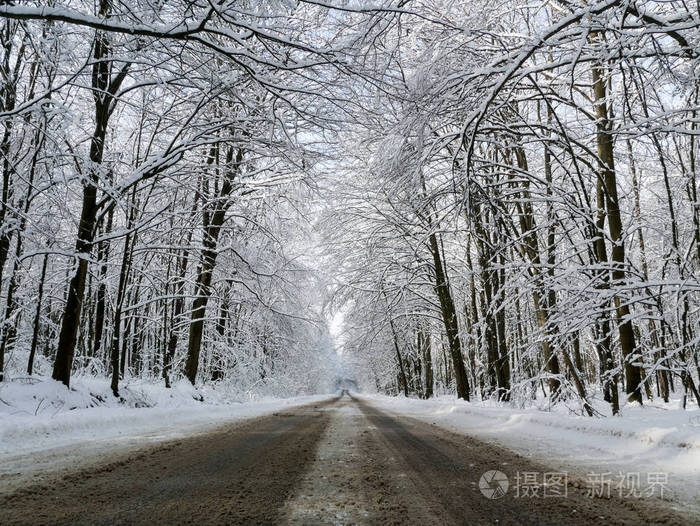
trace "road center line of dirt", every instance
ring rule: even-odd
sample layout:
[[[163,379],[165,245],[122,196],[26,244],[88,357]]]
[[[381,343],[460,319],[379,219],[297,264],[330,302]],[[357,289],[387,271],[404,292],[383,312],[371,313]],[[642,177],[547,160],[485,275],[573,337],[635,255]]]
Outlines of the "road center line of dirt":
[[[288,524],[369,524],[369,504],[362,487],[363,479],[357,468],[363,459],[360,444],[361,434],[366,425],[358,408],[353,404],[344,403],[339,406],[328,408],[330,415],[330,422],[319,442],[316,455],[309,469],[301,479],[295,496],[286,503],[284,511]]]

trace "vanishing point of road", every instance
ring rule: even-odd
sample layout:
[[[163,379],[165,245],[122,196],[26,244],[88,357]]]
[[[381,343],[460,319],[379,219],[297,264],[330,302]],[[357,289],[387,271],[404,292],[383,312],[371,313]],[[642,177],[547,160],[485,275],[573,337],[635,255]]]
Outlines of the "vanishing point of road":
[[[0,524],[82,524],[87,525],[150,524],[383,525],[557,525],[687,525],[687,520],[664,508],[663,503],[642,499],[591,498],[581,486],[570,480],[563,498],[517,498],[512,488],[516,473],[552,471],[546,467],[499,447],[462,435],[455,434],[424,422],[379,411],[365,401],[345,395],[332,400],[278,412],[272,415],[220,427],[213,431],[160,444],[103,464],[81,469],[51,481],[24,487],[0,498]],[[487,498],[478,486],[482,473],[498,469],[511,478],[511,490],[499,499]]]

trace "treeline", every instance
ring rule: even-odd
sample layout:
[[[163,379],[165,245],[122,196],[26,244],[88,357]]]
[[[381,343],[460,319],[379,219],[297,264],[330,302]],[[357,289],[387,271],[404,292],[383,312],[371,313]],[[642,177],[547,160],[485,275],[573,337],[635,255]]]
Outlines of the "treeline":
[[[456,392],[459,397],[524,402],[543,393],[551,403],[579,400],[579,411],[594,415],[593,397],[601,395],[617,414],[625,400],[642,404],[645,399],[680,397],[700,404],[698,354],[700,346],[700,209],[698,173],[700,166],[700,15],[695,4],[680,2],[521,2],[517,0],[498,3],[479,1],[414,3],[418,16],[405,16],[402,26],[382,40],[386,84],[381,91],[367,90],[367,114],[337,138],[346,163],[328,186],[334,198],[327,237],[340,271],[336,302],[345,305],[346,347],[360,376],[367,373],[380,390],[430,397],[436,392]]]
[[[342,12],[312,4],[196,1],[155,2],[98,0],[94,5],[72,0],[10,2],[0,6],[0,97],[2,196],[0,212],[0,278],[3,302],[0,317],[0,379],[39,372],[67,384],[76,373],[109,376],[115,397],[125,376],[161,377],[166,386],[184,375],[190,382],[229,381],[242,391],[262,385],[278,393],[317,388],[319,382],[332,382],[323,358],[333,354],[321,309],[323,289],[305,252],[312,234],[304,206],[309,197],[308,176],[322,155],[311,141],[298,140],[321,126],[333,127],[332,119],[319,113],[315,104],[345,71],[337,56],[375,25],[374,14],[361,15],[348,27]]]
[[[344,312],[344,360],[378,389],[428,397],[441,392],[522,403],[544,393],[549,403],[572,402],[591,415],[598,392],[618,412],[622,403],[676,397],[698,401],[700,326],[700,201],[698,194],[700,103],[700,14],[697,7],[677,1],[525,2],[379,0],[370,4],[301,2],[98,2],[26,0],[0,6],[0,157],[2,176],[0,219],[0,376],[46,373],[68,385],[75,372],[111,376],[113,394],[129,375],[194,382],[229,381],[245,389],[258,385],[310,385],[328,374],[330,344],[321,311],[328,298],[318,266],[338,282],[330,305]],[[321,261],[310,248],[316,241],[313,226],[324,235],[328,256]],[[326,210],[314,224],[320,195]]]

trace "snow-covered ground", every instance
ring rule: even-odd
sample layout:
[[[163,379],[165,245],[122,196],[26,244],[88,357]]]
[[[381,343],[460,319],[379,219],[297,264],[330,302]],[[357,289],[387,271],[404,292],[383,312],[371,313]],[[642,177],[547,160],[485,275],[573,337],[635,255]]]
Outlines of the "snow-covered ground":
[[[0,384],[0,491],[9,491],[29,480],[40,481],[46,476],[85,464],[111,461],[113,457],[159,442],[199,433],[223,424],[273,413],[281,409],[328,399],[333,395],[302,396],[286,399],[256,399],[239,394],[235,396],[224,389],[198,391],[184,381],[168,389],[153,383],[132,381],[121,387],[122,401],[111,396],[106,380],[75,378],[71,390],[56,382],[44,379],[18,379]],[[584,480],[591,474],[608,473],[613,480],[619,473],[638,473],[643,481],[651,473],[667,473],[665,494],[680,511],[700,514],[700,411],[692,409],[684,411],[675,403],[625,407],[621,417],[592,418],[570,415],[563,406],[550,411],[535,409],[517,409],[487,402],[469,403],[450,397],[422,400],[363,394],[358,396],[383,410],[423,420],[451,430],[493,442]]]
[[[109,461],[111,457],[155,443],[191,435],[231,422],[267,415],[286,408],[327,399],[333,395],[300,396],[286,399],[234,399],[224,391],[197,391],[186,381],[175,384],[171,390],[149,382],[131,382],[120,389],[122,402],[111,396],[107,381],[90,378],[75,378],[69,391],[60,383],[47,379],[26,379],[0,383],[0,491],[9,491],[29,480],[41,481],[44,475],[74,468],[84,464]]]
[[[625,406],[622,417],[592,418],[569,415],[564,407],[547,412],[536,409],[516,409],[485,402],[470,403],[451,397],[441,397],[429,400],[405,399],[378,395],[356,395],[377,407],[393,413],[416,418],[461,433],[499,444],[522,455],[539,460],[557,470],[569,473],[571,479],[596,480],[602,475],[614,485],[620,474],[638,476],[643,486],[649,474],[653,477],[659,472],[667,477],[663,495],[670,499],[672,506],[682,511],[700,515],[700,411],[696,409],[682,410],[676,402],[665,404],[648,404],[644,407]]]

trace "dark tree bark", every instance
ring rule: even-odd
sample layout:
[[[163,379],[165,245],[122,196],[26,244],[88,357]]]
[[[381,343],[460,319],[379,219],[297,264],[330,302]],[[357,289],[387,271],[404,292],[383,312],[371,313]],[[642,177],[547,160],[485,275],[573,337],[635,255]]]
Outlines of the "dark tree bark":
[[[119,378],[123,371],[124,362],[123,357],[120,361],[120,345],[122,318],[122,312],[126,295],[127,286],[131,265],[136,233],[130,233],[125,236],[117,293],[112,322],[112,336],[109,348],[109,355],[111,370],[111,389],[115,397],[119,397]],[[135,185],[132,190],[131,199],[132,207],[130,208],[126,226],[129,232],[134,225],[137,205],[135,201],[136,197],[137,188]]]
[[[17,326],[21,312],[16,296],[20,277],[20,260],[23,252],[24,234],[35,189],[34,184],[39,154],[43,147],[45,137],[41,126],[39,126],[32,140],[33,153],[28,172],[26,193],[16,206],[20,212],[19,219],[16,229],[16,238],[14,260],[7,290],[6,305],[0,336],[0,380],[1,382],[4,368],[4,357],[8,350],[13,345],[16,338]]]
[[[457,313],[445,272],[441,253],[436,233],[432,230],[429,235],[429,247],[432,254],[434,274],[434,287],[440,303],[442,319],[445,327],[451,359],[454,371],[458,397],[468,401],[470,397],[469,384],[463,359],[457,319]]]
[[[474,381],[474,385],[479,384],[483,393],[483,375],[477,373],[476,360],[476,353],[480,346],[482,339],[482,332],[479,325],[480,317],[479,309],[477,300],[476,279],[475,280],[476,272],[472,260],[471,248],[472,246],[471,233],[467,232],[467,250],[466,254],[467,268],[469,275],[469,310],[465,304],[465,308],[466,313],[467,325],[467,331],[470,336],[471,344],[469,351],[472,370],[472,377]],[[466,219],[469,221],[469,217],[467,213]]]
[[[99,276],[99,280],[97,288],[95,311],[94,332],[94,337],[92,351],[93,356],[97,356],[102,345],[102,338],[104,330],[107,286],[107,261],[109,257],[110,245],[109,241],[103,241],[98,248]],[[109,234],[112,229],[114,208],[110,208],[107,217],[107,222],[102,234]]]
[[[228,153],[224,180],[218,194],[204,215],[203,247],[195,285],[195,297],[193,301],[189,335],[187,357],[185,367],[185,375],[191,383],[195,384],[198,369],[206,309],[211,292],[210,288],[216,263],[218,239],[225,219],[226,212],[230,205],[230,196],[234,188],[234,180],[239,171],[243,158],[243,151],[239,148],[234,156],[234,151],[231,146]]]
[[[401,355],[397,334],[394,325],[392,318],[390,313],[387,313],[388,318],[391,331],[392,335],[392,339],[395,351],[397,357],[397,361],[399,368],[399,382],[403,390],[405,398],[409,396],[408,384],[405,365]]]
[[[485,327],[484,336],[487,354],[487,376],[492,390],[496,390],[498,398],[506,400],[509,398],[510,381],[507,358],[507,354],[502,354],[505,349],[504,342],[499,341],[499,335],[503,334],[505,328],[498,326],[503,322],[503,318],[495,314],[502,310],[502,302],[499,276],[498,271],[492,267],[496,257],[491,240],[483,222],[485,218],[481,216],[481,208],[474,207],[472,217],[472,224],[476,232],[476,241],[479,264],[481,268],[483,295],[482,301],[485,311],[482,317],[485,321]]]
[[[604,393],[604,399],[611,404],[612,414],[619,414],[618,375],[613,373],[615,366],[612,350],[612,331],[609,314],[604,308],[596,322],[596,350],[599,357],[601,381]],[[596,191],[597,207],[595,223],[595,231],[590,234],[592,249],[592,260],[599,268],[598,273],[599,283],[597,288],[604,292],[610,287],[610,274],[607,269],[608,263],[607,250],[604,236],[605,216],[605,199],[602,179],[597,178]],[[606,302],[601,306],[606,307]]]
[[[11,161],[10,152],[12,141],[13,120],[9,119],[4,121],[4,129],[0,143],[0,157],[2,157],[2,188],[0,204],[0,284],[2,284],[3,272],[9,253],[12,236],[16,228],[11,227],[12,221],[6,221],[10,217],[17,217],[12,210],[14,165]],[[0,29],[0,39],[4,52],[3,60],[0,66],[0,104],[0,111],[10,111],[14,110],[16,103],[17,86],[22,68],[26,46],[24,38],[18,50],[13,50],[14,33],[21,26],[17,22],[5,20],[4,26]],[[2,321],[2,326],[0,348],[0,382],[4,380],[5,360],[5,355],[7,347],[14,338],[14,322],[11,318],[17,310],[14,294],[17,283],[18,262],[15,261],[7,292],[5,316]],[[23,226],[26,221],[26,215],[19,219]],[[11,56],[15,56],[15,65],[11,65]],[[33,167],[36,162],[36,152],[34,153]],[[18,240],[19,252],[21,252],[21,244]],[[32,186],[30,182],[28,192],[30,192]],[[29,93],[30,99],[34,93]]]
[[[554,310],[556,299],[554,292],[545,281],[546,273],[543,269],[539,238],[537,232],[537,225],[531,202],[529,185],[526,181],[522,190],[522,202],[516,202],[522,239],[521,252],[532,265],[529,271],[535,282],[535,287],[532,293],[537,323],[540,330],[544,332],[542,347],[545,369],[548,373],[547,382],[550,391],[550,395],[554,400],[558,397],[560,386],[560,368],[557,356],[552,350],[553,327],[550,322],[550,315]],[[526,154],[522,148],[518,147],[515,152],[518,168],[526,174],[529,169]],[[554,233],[553,218],[549,218],[547,242],[547,259],[554,257],[552,252]],[[545,174],[548,186],[547,192],[551,184],[551,164],[548,146],[544,148]],[[551,262],[547,261],[548,267],[552,268]]]
[[[70,282],[59,336],[58,347],[54,364],[52,378],[69,386],[84,296],[89,256],[91,252],[97,213],[97,187],[99,179],[99,168],[102,162],[109,119],[114,109],[114,96],[128,73],[128,63],[112,79],[110,57],[111,53],[110,44],[107,34],[98,31],[95,38],[93,54],[92,81],[93,94],[95,102],[95,127],[91,138],[89,156],[92,165],[83,186],[82,205],[75,249],[76,266],[74,274]],[[99,12],[101,17],[108,17],[110,1],[101,0]]]
[[[640,194],[640,188],[631,141],[627,138],[626,142],[634,195],[635,211],[635,217],[640,223],[642,218]],[[665,358],[665,350],[661,343],[659,336],[659,331],[656,325],[651,307],[647,308],[649,336],[654,353],[655,360],[659,363]],[[640,225],[637,230],[638,245],[640,252],[642,275],[645,281],[649,282],[648,263],[644,233]],[[658,393],[667,404],[669,401],[668,371],[664,370],[657,370],[656,373]],[[646,293],[652,299],[654,296],[651,290],[647,288]],[[661,310],[659,314],[663,314]]]
[[[612,244],[611,257],[613,282],[617,285],[622,284],[625,278],[625,267],[626,263],[623,230],[617,186],[614,156],[613,127],[607,100],[607,85],[604,67],[599,62],[592,66],[594,101],[594,108],[597,119],[596,124],[597,131],[596,137],[599,161],[599,177],[603,184],[609,233]],[[614,298],[616,309],[619,338],[624,362],[626,391],[629,400],[642,404],[641,383],[641,375],[638,366],[633,363],[635,359],[635,338],[631,320],[629,306],[616,294]]]
[[[33,367],[41,324],[41,315],[43,299],[44,286],[46,275],[48,259],[48,254],[45,254],[43,260],[38,289],[37,302],[33,324],[33,329],[27,368],[27,374],[31,376],[33,373]]]
[[[434,377],[432,359],[431,339],[429,334],[419,330],[417,337],[417,345],[419,350],[422,354],[425,374],[423,397],[425,399],[431,398],[434,393]]]
[[[124,242],[124,250],[120,270],[120,274],[116,300],[114,310],[112,325],[112,335],[110,347],[111,383],[111,388],[114,396],[119,398],[119,380],[123,365],[123,358],[120,365],[120,345],[122,318],[122,312],[126,290],[126,286],[131,265],[130,258],[130,241],[131,235],[126,235]]]
[[[381,293],[383,295],[386,307],[386,314],[390,329],[393,344],[397,360],[397,364],[399,368],[399,372],[397,380],[403,391],[405,398],[409,396],[407,373],[401,353],[397,334],[393,320],[386,293],[382,288]]]
[[[226,298],[226,291],[224,291],[223,296],[220,300],[219,311],[216,323],[216,331],[218,335],[220,343],[224,342],[225,338],[228,304]],[[212,381],[217,381],[222,379],[224,375],[224,368],[222,362],[221,357],[214,356],[213,363],[211,367],[211,377]]]
[[[2,190],[0,204],[0,283],[2,283],[3,271],[9,252],[13,231],[6,219],[11,214],[12,186],[12,178],[16,169],[11,161],[10,150],[12,141],[13,119],[8,119],[3,122],[4,129],[0,143],[0,156],[2,160]],[[17,85],[19,78],[19,72],[23,63],[25,47],[24,42],[17,51],[15,65],[11,65],[11,58],[14,54],[13,45],[15,31],[21,26],[16,22],[6,19],[0,33],[0,42],[4,50],[3,60],[0,66],[0,77],[2,81],[0,85],[0,101],[2,105],[0,111],[8,112],[14,110],[16,103]],[[0,353],[0,381],[2,381],[4,356]]]
[[[170,372],[177,347],[178,339],[178,331],[176,325],[179,321],[184,310],[185,300],[184,293],[185,289],[187,269],[189,260],[189,248],[185,248],[182,252],[178,259],[177,270],[178,274],[175,283],[175,297],[172,314],[166,353],[163,366],[163,377],[166,389],[171,387]],[[201,183],[200,179],[198,188],[195,194],[190,213],[190,219],[193,219],[196,213],[200,195]],[[192,229],[188,229],[185,239],[184,246],[189,247],[192,240]],[[214,154],[209,157],[213,163]]]

